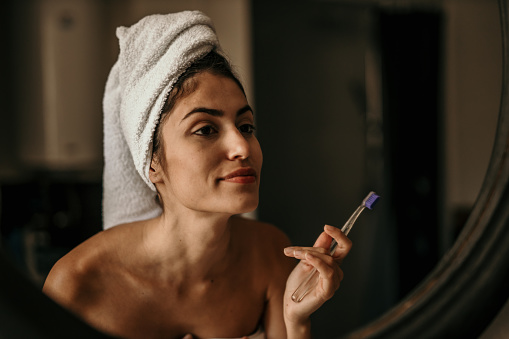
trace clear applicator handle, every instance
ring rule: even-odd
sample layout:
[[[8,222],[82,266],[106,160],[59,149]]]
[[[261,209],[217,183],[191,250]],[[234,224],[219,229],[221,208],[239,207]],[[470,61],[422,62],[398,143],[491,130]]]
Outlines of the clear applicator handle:
[[[298,302],[302,301],[307,294],[317,285],[319,278],[319,274],[316,268],[313,268],[306,278],[299,286],[292,295],[291,298],[294,302]],[[364,209],[367,207],[371,209],[379,198],[379,196],[374,192],[370,192],[367,197],[363,200],[362,204],[357,208],[341,229],[341,230],[347,237],[357,219]],[[337,245],[336,239],[333,239],[329,249],[329,253],[332,257],[336,249]]]

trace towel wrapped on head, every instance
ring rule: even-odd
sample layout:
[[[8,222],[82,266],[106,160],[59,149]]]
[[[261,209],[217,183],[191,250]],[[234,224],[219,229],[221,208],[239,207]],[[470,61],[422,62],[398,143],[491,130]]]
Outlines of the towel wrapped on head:
[[[161,214],[162,210],[156,199],[157,193],[155,187],[148,177],[152,154],[153,135],[167,96],[180,75],[194,62],[214,49],[219,50],[219,43],[211,20],[200,11],[186,11],[172,14],[147,16],[131,27],[118,27],[117,32],[120,48],[118,59],[112,68],[107,81],[103,103],[104,115],[104,153],[103,192],[103,228],[106,229],[120,224],[152,218]]]

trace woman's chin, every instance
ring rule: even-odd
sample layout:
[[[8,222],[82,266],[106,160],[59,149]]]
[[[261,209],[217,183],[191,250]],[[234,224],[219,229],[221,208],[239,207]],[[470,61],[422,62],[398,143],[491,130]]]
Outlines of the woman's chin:
[[[235,204],[232,204],[233,209],[232,214],[243,214],[253,212],[258,206],[258,196],[256,199],[240,201],[236,201]]]

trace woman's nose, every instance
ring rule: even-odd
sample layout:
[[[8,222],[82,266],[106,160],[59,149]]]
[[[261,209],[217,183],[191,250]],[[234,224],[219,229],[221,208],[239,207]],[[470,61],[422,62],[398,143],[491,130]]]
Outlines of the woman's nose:
[[[246,138],[236,127],[234,131],[233,129],[228,135],[225,141],[225,146],[227,150],[227,155],[229,160],[235,160],[239,159],[242,160],[247,159],[250,155],[250,144]]]

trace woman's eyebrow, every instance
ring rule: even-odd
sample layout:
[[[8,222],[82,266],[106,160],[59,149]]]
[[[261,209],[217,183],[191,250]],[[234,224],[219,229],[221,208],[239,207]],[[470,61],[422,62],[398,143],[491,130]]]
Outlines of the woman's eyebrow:
[[[251,112],[254,116],[254,112],[253,109],[249,106],[251,105],[247,105],[245,106],[239,110],[238,110],[236,115],[239,116],[247,112]]]
[[[193,109],[185,115],[182,119],[180,123],[181,123],[186,119],[192,115],[198,113],[203,113],[218,117],[220,117],[224,115],[224,112],[220,110],[202,107],[198,107]]]
[[[193,109],[184,116],[179,124],[192,115],[198,113],[203,113],[218,117],[220,117],[224,115],[224,111],[215,109],[202,107],[198,107]],[[254,114],[253,109],[249,106],[251,105],[246,105],[237,111],[236,116],[239,116],[247,112],[252,112],[250,113]]]

